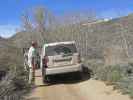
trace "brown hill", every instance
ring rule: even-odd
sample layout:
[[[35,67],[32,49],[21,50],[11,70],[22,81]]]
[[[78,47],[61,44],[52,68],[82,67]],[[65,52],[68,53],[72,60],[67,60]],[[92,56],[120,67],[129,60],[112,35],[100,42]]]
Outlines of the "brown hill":
[[[31,32],[21,31],[23,32],[19,32],[9,39],[9,40],[13,42],[16,47],[21,48],[25,47],[29,47],[32,41],[36,41],[40,44],[38,45],[42,45],[42,38],[41,33],[37,32],[39,33],[33,32],[35,31]]]
[[[13,42],[7,39],[0,38],[0,72],[2,70],[6,70],[7,72],[7,69],[11,67],[12,65],[12,67],[15,66],[19,66],[23,64],[23,60],[22,56],[23,58],[21,50],[14,46],[13,47]]]
[[[101,56],[103,49],[109,46],[110,45],[117,45],[124,46],[122,33],[123,35],[124,33],[124,37],[127,41],[128,46],[129,48],[129,52],[132,53],[133,49],[133,40],[132,42],[133,34],[133,16],[132,14],[124,17],[113,19],[109,21],[97,23],[91,25],[89,24],[84,25],[86,26],[79,24],[75,25],[71,25],[63,26],[63,28],[61,28],[59,27],[53,30],[49,30],[45,35],[46,37],[45,41],[60,41],[71,40],[75,40],[81,45],[78,45],[79,48],[83,48],[81,49],[80,49],[83,53],[87,53],[84,55],[90,56],[94,56],[94,54],[97,58],[97,55]],[[12,40],[14,44],[18,47],[25,47],[29,46],[29,45],[32,40],[37,40],[41,46],[42,44],[42,38],[40,33],[30,32],[19,32],[10,39],[11,40]],[[85,49],[85,45],[84,47],[85,42],[87,42],[87,47],[86,47],[88,52],[84,51]],[[78,36],[82,38],[82,40],[79,40]],[[85,39],[86,41],[84,41]]]

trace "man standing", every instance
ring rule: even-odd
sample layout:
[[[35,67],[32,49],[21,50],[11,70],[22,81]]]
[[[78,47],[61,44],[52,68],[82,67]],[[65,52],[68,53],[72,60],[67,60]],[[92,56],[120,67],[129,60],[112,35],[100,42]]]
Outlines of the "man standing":
[[[35,72],[37,57],[37,42],[32,41],[32,44],[30,48],[29,47],[28,55],[28,59],[29,73],[29,84],[34,84],[35,78]]]

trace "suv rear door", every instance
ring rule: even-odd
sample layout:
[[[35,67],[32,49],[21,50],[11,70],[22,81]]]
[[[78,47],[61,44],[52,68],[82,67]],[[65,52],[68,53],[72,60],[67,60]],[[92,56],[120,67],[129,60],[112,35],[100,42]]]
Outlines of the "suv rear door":
[[[76,60],[78,55],[76,47],[74,43],[70,43],[72,44],[62,44],[51,46],[46,47],[45,49],[45,53],[49,60],[48,65],[47,63],[48,67],[60,67],[67,66],[75,64],[75,58]]]

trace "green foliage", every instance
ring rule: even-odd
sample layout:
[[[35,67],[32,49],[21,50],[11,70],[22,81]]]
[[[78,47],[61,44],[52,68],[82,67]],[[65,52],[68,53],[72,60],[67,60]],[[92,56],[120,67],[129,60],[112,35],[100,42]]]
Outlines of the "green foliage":
[[[129,63],[131,64],[120,65],[108,66],[104,66],[104,64],[102,63],[97,62],[99,61],[89,61],[87,62],[90,69],[93,70],[94,76],[92,77],[96,77],[94,78],[98,79],[108,82],[110,84],[114,84],[114,89],[120,89],[123,94],[129,94],[132,98],[133,96],[133,64]]]
[[[19,95],[19,97],[23,97],[23,94],[30,89],[28,83],[27,77],[27,73],[24,71],[23,67],[17,66],[18,67],[13,66],[13,68],[12,66],[10,70],[7,74],[6,77],[4,77],[0,83],[0,98],[7,97],[5,96]]]
[[[118,82],[116,84],[115,88],[119,88],[122,92],[124,94],[129,94],[132,98],[133,96],[133,76],[127,76],[129,77],[124,77]]]
[[[0,99],[5,97],[7,97],[13,95],[19,95],[20,98],[23,94],[23,91],[28,90],[29,85],[28,84],[27,80],[26,76],[27,78],[27,74],[24,70],[23,61],[22,57],[23,59],[22,53],[21,55],[20,49],[16,48],[12,46],[11,47],[7,46],[6,46],[2,48],[0,48],[1,55],[0,56],[0,71],[2,71],[6,72],[6,76],[1,78],[3,79],[1,80],[0,81]],[[5,99],[1,99],[3,100]],[[17,98],[16,100],[18,100]],[[21,94],[18,94],[19,93]]]

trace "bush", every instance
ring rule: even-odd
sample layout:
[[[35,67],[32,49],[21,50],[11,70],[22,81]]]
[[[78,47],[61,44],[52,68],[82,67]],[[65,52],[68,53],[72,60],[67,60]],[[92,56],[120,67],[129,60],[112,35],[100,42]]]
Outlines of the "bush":
[[[1,51],[0,58],[0,73],[1,71],[0,76],[0,100],[17,100],[21,100],[20,97],[22,97],[24,92],[28,90],[30,88],[28,88],[29,86],[27,80],[27,72],[24,71],[23,60],[23,56],[21,52],[21,49],[19,49],[13,46],[8,46],[4,45],[4,47],[0,48],[0,53]],[[15,99],[7,99],[8,97],[11,98],[9,97],[13,98],[12,97]],[[6,96],[7,98],[5,98]],[[19,97],[19,99],[17,98]]]
[[[0,83],[0,98],[8,97],[14,95],[18,95],[19,93],[19,99],[22,95],[23,97],[23,93],[26,92],[24,91],[28,89],[29,85],[26,83],[28,83],[26,79],[26,72],[24,72],[23,67],[17,67],[19,68],[14,67],[16,68],[10,70],[6,76],[4,77]]]
[[[132,98],[133,96],[133,75],[129,76],[126,76],[122,78],[118,83],[117,81],[115,88],[119,88],[122,92],[124,94],[129,94]]]
[[[97,79],[102,80],[114,85],[114,89],[120,89],[123,94],[129,94],[132,98],[133,96],[133,64],[128,64],[109,66],[104,66],[104,64],[102,63],[97,62],[99,61],[88,61],[87,63],[89,68],[93,71],[94,76],[92,77],[95,77]]]
[[[104,81],[108,81],[108,82],[112,83],[116,82],[120,80],[122,76],[120,72],[121,70],[116,66],[107,66],[109,67],[105,66],[101,67],[99,66],[95,71],[95,76],[96,78]]]

